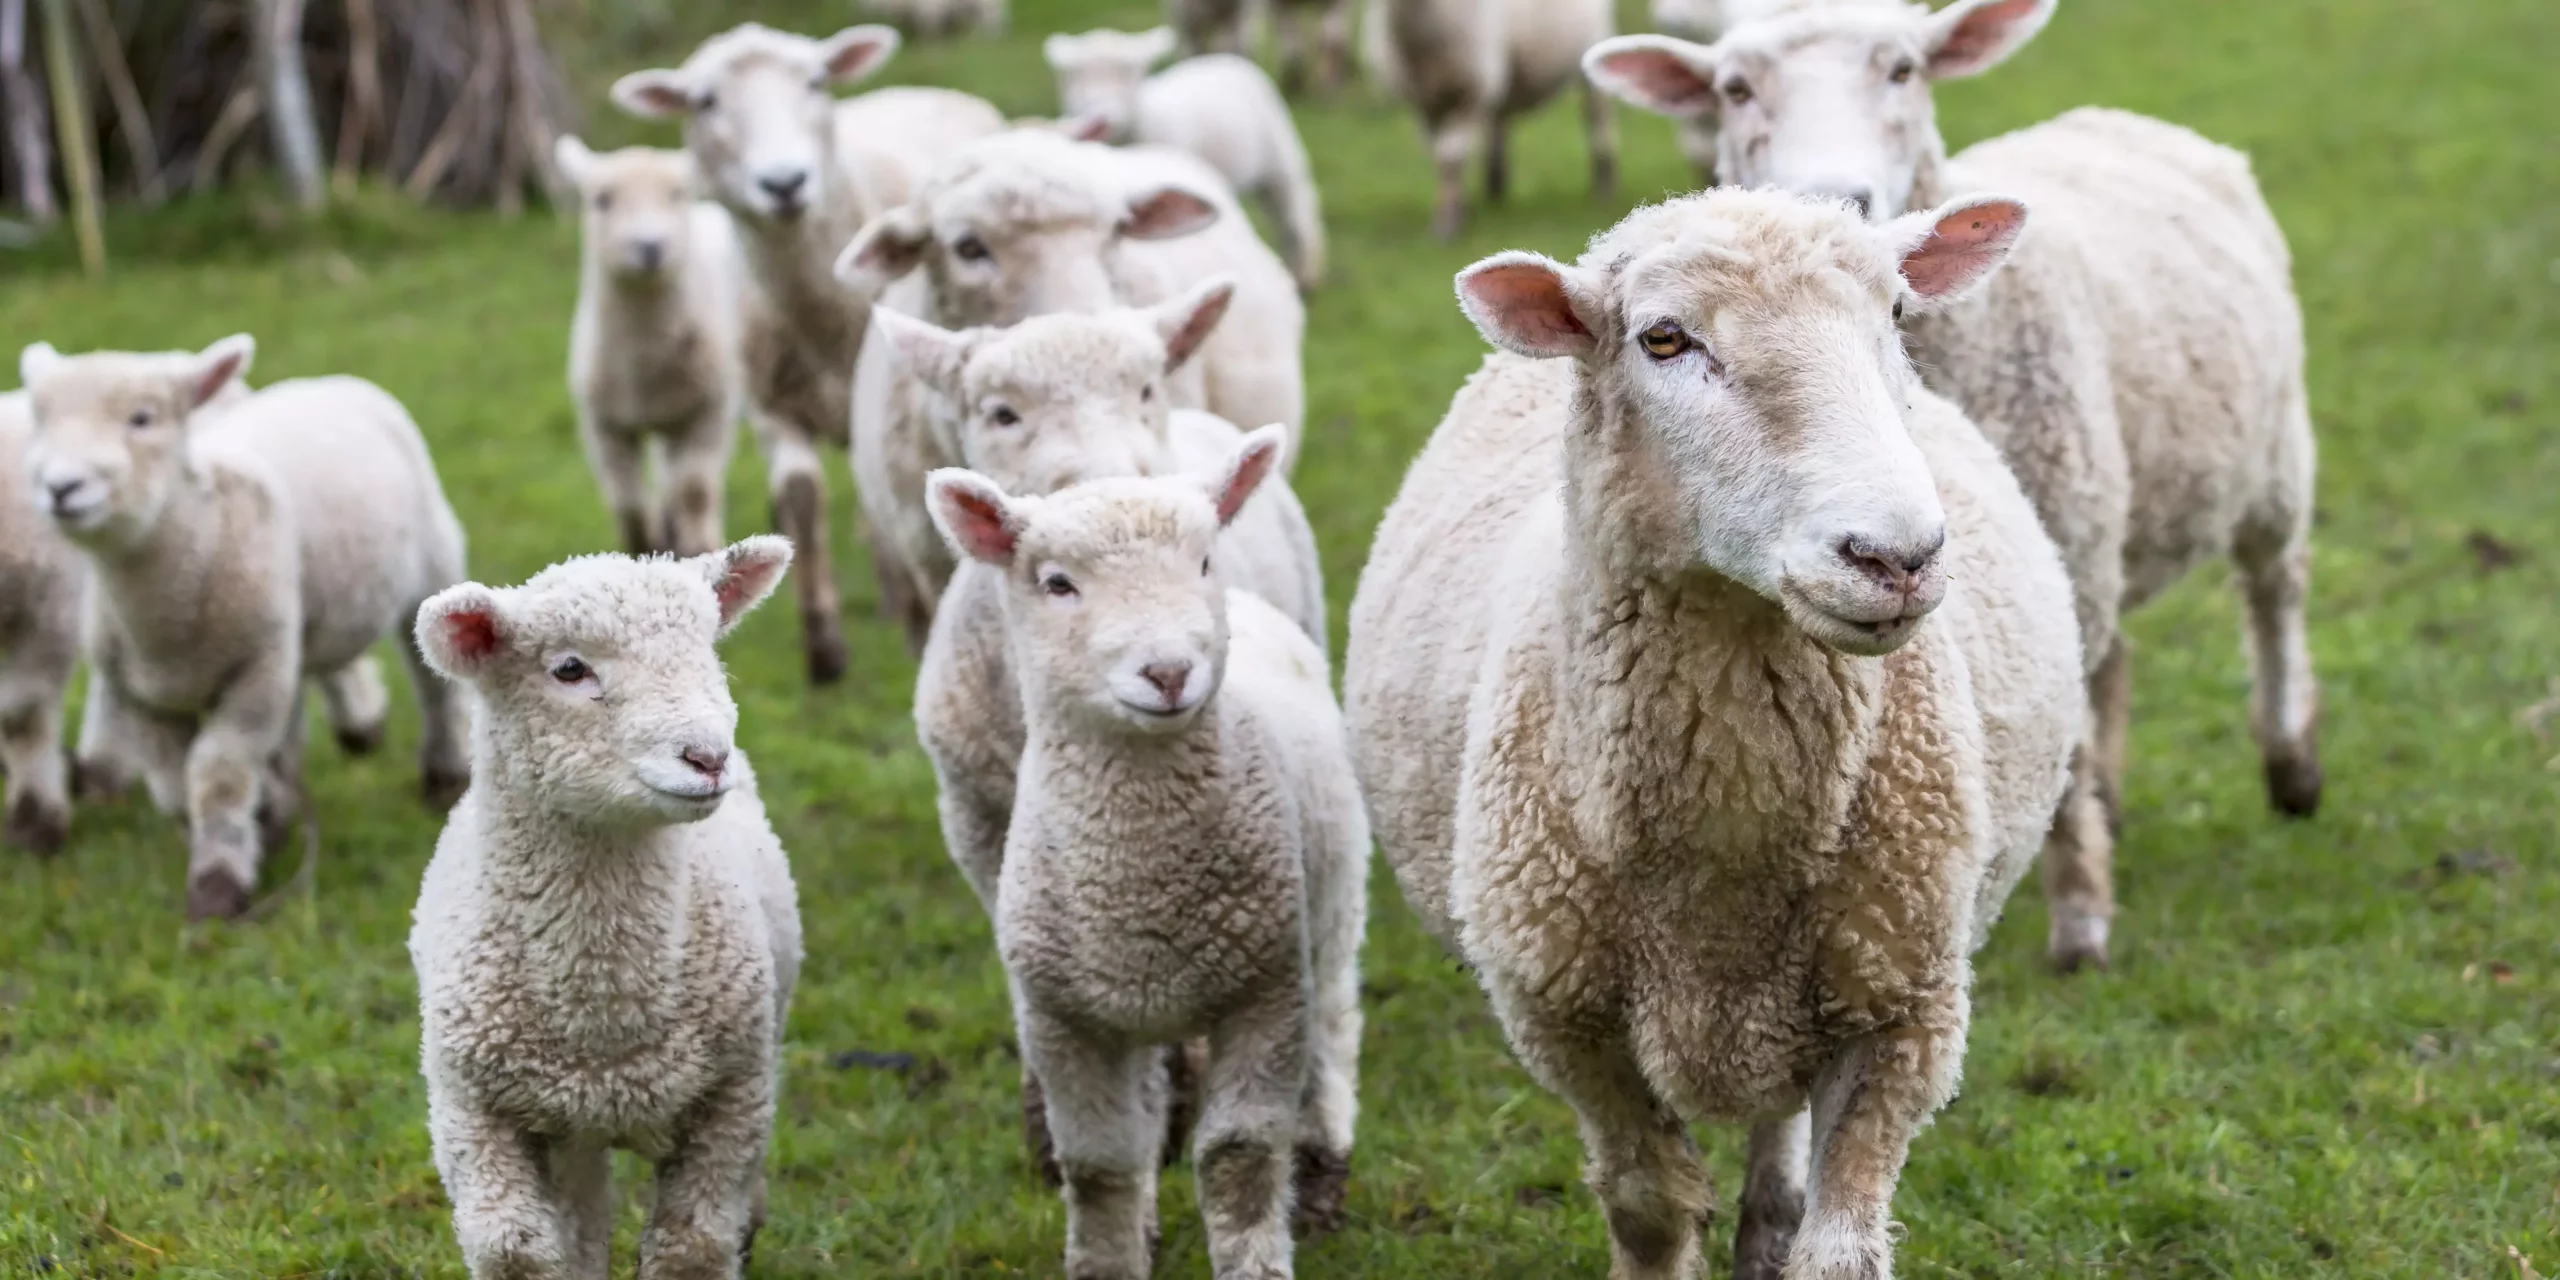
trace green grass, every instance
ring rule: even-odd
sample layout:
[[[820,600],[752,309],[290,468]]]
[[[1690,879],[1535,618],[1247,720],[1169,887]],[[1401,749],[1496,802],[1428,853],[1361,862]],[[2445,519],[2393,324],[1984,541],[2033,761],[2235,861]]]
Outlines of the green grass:
[[[1918,1142],[1898,1200],[1904,1276],[2518,1276],[2510,1246],[2560,1271],[2560,857],[2550,745],[2514,720],[2560,670],[2560,369],[2560,83],[2546,71],[2560,19],[2550,0],[2075,0],[2010,67],[1939,94],[1958,144],[2089,101],[2153,112],[2249,149],[2296,250],[2324,454],[2314,622],[2332,791],[2317,822],[2282,824],[2266,811],[2246,730],[2236,607],[2220,571],[2202,573],[2136,619],[2138,708],[2114,973],[2061,980],[2041,969],[2042,907],[2022,892],[1983,960],[1966,1092]],[[353,1276],[461,1274],[425,1137],[406,917],[437,823],[413,800],[406,705],[390,753],[364,761],[317,750],[312,775],[326,844],[316,904],[250,927],[183,930],[181,833],[137,802],[85,810],[65,858],[0,857],[0,1274]],[[791,1023],[770,1226],[754,1269],[763,1276],[1055,1274],[1063,1216],[1019,1156],[1009,1014],[984,920],[938,843],[928,770],[906,722],[912,667],[895,632],[871,620],[867,558],[845,552],[855,675],[835,690],[803,688],[789,605],[768,608],[730,646],[744,728],[799,874],[811,960]],[[576,247],[567,225],[417,211],[374,199],[312,227],[240,198],[114,221],[115,273],[96,284],[66,271],[59,248],[0,263],[0,351],[43,337],[66,348],[195,346],[240,328],[261,338],[260,377],[353,370],[389,386],[428,428],[483,579],[506,583],[613,536],[574,443],[561,369]],[[1309,1277],[1598,1276],[1607,1259],[1569,1115],[1511,1063],[1477,992],[1423,937],[1382,874],[1367,959],[1371,1017],[1351,1229],[1301,1254]],[[1338,617],[1397,476],[1482,348],[1450,302],[1450,272],[1501,246],[1568,253],[1620,211],[1587,201],[1571,109],[1550,110],[1521,135],[1516,198],[1455,247],[1427,240],[1428,166],[1410,121],[1366,93],[1303,112],[1337,245],[1338,283],[1315,301],[1307,356],[1312,409],[1301,491],[1318,524]],[[1014,37],[902,54],[892,77],[960,84],[1021,113],[1049,108],[1039,32],[1148,18],[1145,0],[1021,0]],[[583,85],[731,19],[697,12],[591,37]],[[1687,184],[1662,121],[1623,120],[1632,195]],[[1168,1182],[1166,1275],[1206,1274],[1187,1175]],[[733,476],[733,531],[762,521],[757,464],[743,455]],[[856,1047],[918,1055],[907,1075],[830,1063]],[[758,15],[819,28],[841,7],[789,0]],[[1704,1135],[1727,1195],[1739,1174],[1734,1135]],[[597,113],[604,141],[647,135]]]

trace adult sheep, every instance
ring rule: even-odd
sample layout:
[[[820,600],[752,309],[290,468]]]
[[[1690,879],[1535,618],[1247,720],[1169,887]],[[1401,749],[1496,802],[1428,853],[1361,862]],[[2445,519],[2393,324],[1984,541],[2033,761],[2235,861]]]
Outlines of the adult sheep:
[[[1641,210],[1594,241],[1578,266],[1508,252],[1460,274],[1460,300],[1499,354],[1461,392],[1388,513],[1353,606],[1345,688],[1356,759],[1382,846],[1416,911],[1474,966],[1523,1064],[1578,1111],[1619,1280],[1695,1277],[1708,1188],[1682,1122],[1715,1119],[1754,1125],[1736,1272],[1765,1279],[1862,1280],[1890,1274],[1889,1205],[1911,1137],[1953,1093],[1967,1039],[1971,956],[2030,861],[2062,791],[2084,713],[2068,578],[2013,477],[1958,408],[1924,389],[1894,335],[1894,311],[1943,305],[1998,265],[2026,216],[2015,202],[1975,199],[1874,229],[1842,210],[1776,193],[1720,190]]]
[[[2125,112],[2084,108],[1949,156],[1936,125],[1930,84],[1985,72],[2033,36],[2053,13],[2053,0],[1964,0],[1936,13],[1890,0],[1801,0],[1707,44],[1634,36],[1595,47],[1587,62],[1593,80],[1637,104],[1717,125],[1721,180],[1842,198],[1879,221],[1971,191],[2002,190],[2032,202],[2038,220],[2004,271],[1964,304],[1912,319],[1906,333],[1934,388],[1965,406],[2016,471],[2074,576],[2094,716],[2046,857],[2051,959],[2065,969],[2108,962],[2113,850],[2131,694],[2122,619],[2210,557],[2233,560],[2248,614],[2255,730],[2272,804],[2288,816],[2312,815],[2323,788],[2316,746],[2316,693],[2305,620],[2316,446],[2307,402],[2302,324],[2286,242],[2242,155],[2176,126]]]
[[[68,836],[72,812],[68,770],[62,744],[62,711],[80,651],[80,620],[88,573],[76,548],[55,533],[27,477],[26,454],[34,429],[32,405],[24,392],[0,394],[0,773],[6,774],[6,792],[0,799],[0,844],[43,854],[58,853]]]

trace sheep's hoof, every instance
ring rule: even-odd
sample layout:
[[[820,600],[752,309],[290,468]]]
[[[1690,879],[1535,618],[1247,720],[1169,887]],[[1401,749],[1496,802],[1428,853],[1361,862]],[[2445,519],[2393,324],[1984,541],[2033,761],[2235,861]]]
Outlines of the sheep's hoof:
[[[1292,1220],[1293,1232],[1304,1239],[1324,1235],[1340,1230],[1345,1224],[1348,1181],[1350,1173],[1349,1155],[1302,1144],[1295,1149],[1295,1201]]]
[[[2106,917],[2075,909],[2056,907],[2049,928],[2049,959],[2059,973],[2070,974],[2086,969],[2104,971],[2110,968],[2108,944],[2110,924]]]
[[[805,645],[809,680],[816,685],[831,685],[841,680],[848,666],[847,646],[842,636],[831,631],[822,632],[813,630],[807,635]]]
[[[426,805],[439,812],[449,810],[468,789],[470,782],[469,770],[450,771],[429,767],[422,771],[421,792]]]
[[[1748,1188],[1743,1198],[1734,1251],[1733,1280],[1781,1280],[1786,1260],[1803,1219],[1803,1195],[1791,1188],[1779,1193],[1755,1195]]]
[[[241,882],[228,868],[212,867],[191,876],[189,883],[187,913],[190,922],[236,919],[246,912],[251,902],[251,887]]]
[[[342,751],[351,756],[367,756],[379,749],[387,739],[387,722],[377,722],[367,725],[339,726],[334,729],[335,740]]]
[[[2270,754],[2265,761],[2266,780],[2271,803],[2278,812],[2292,818],[2309,818],[2316,815],[2322,797],[2324,775],[2315,750],[2307,744],[2299,750]]]
[[[42,857],[60,853],[68,837],[71,815],[67,805],[46,805],[33,793],[20,796],[9,808],[5,823],[0,825],[0,843],[27,850]]]

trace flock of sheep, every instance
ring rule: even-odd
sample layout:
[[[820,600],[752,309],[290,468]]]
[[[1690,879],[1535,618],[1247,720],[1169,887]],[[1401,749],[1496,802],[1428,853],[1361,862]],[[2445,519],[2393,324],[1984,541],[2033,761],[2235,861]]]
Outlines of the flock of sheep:
[[[1302,297],[1324,274],[1318,197],[1281,92],[1231,46],[1236,6],[1174,0],[1188,59],[1170,31],[1051,37],[1066,117],[1018,123],[953,90],[903,87],[837,100],[898,47],[884,26],[810,39],[748,24],[614,88],[626,111],[684,125],[684,151],[559,149],[586,212],[570,375],[584,443],[631,555],[580,556],[503,590],[464,581],[463,540],[417,427],[387,394],[351,377],[247,387],[248,338],[185,354],[23,352],[24,391],[1,398],[0,584],[0,711],[11,844],[58,848],[71,799],[140,782],[188,827],[190,914],[238,916],[299,809],[306,681],[348,750],[380,743],[388,695],[368,648],[398,636],[424,713],[423,786],[452,810],[415,911],[430,1135],[474,1276],[604,1276],[612,1146],[657,1162],[643,1275],[734,1276],[760,1222],[781,1033],[802,954],[791,873],[759,799],[714,645],[792,566],[811,680],[846,668],[821,458],[848,451],[885,608],[922,653],[914,707],[951,855],[991,917],[1018,1015],[1029,1152],[1066,1197],[1066,1274],[1096,1280],[1150,1272],[1159,1167],[1188,1152],[1219,1278],[1288,1276],[1294,1235],[1338,1223],[1352,1160],[1370,826],[1420,919],[1475,972],[1522,1063],[1577,1111],[1619,1278],[1695,1277],[1710,1197],[1687,1124],[1751,1125],[1736,1274],[1810,1280],[1888,1277],[1892,1196],[1912,1136],[1954,1092],[1966,1045],[1971,956],[2040,852],[2058,965],[2105,964],[2128,695],[2123,616],[2207,557],[2231,556],[2247,603],[2257,731],[2274,805],[2307,816],[2321,792],[2303,611],[2314,452],[2286,245],[2242,157],[2170,124],[2089,108],[1947,155],[1928,86],[1991,68],[2042,28],[2054,0],[1796,0],[1683,7],[1719,37],[1612,36],[1606,0],[1373,0],[1368,61],[1422,115],[1441,166],[1440,230],[1458,227],[1471,156],[1500,194],[1505,120],[1576,81],[1586,86],[1595,182],[1614,169],[1607,96],[1671,115],[1722,186],[1637,210],[1571,262],[1503,252],[1457,276],[1458,305],[1498,350],[1459,392],[1385,518],[1354,600],[1338,710],[1314,538],[1287,481],[1303,447]],[[741,416],[752,425],[782,532],[722,546],[721,481]],[[84,652],[95,674],[69,769],[60,745],[63,689]],[[1348,8],[1315,7],[1322,80],[1348,62]],[[1287,255],[1257,237],[1237,193],[1265,199]],[[1001,15],[974,2],[906,15],[926,25]]]

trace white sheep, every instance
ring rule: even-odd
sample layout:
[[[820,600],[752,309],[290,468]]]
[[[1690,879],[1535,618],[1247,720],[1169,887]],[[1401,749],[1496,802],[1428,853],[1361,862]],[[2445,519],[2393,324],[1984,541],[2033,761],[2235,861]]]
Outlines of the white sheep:
[[[678,69],[635,72],[614,84],[612,99],[635,117],[684,120],[686,144],[712,194],[736,219],[749,280],[741,326],[748,400],[778,524],[802,557],[797,587],[809,677],[820,684],[842,678],[846,659],[839,590],[829,550],[821,445],[845,446],[855,374],[872,295],[841,290],[828,274],[836,253],[873,214],[904,202],[919,176],[967,140],[1003,128],[1003,116],[981,99],[950,90],[901,86],[838,102],[829,90],[868,77],[897,50],[900,38],[887,26],[856,26],[820,41],[748,23],[706,40]],[[883,612],[894,619],[910,610],[884,583]]]
[[[474,697],[473,785],[451,814],[423,879],[409,944],[419,986],[429,1135],[464,1257],[472,1277],[607,1277],[614,1218],[608,1154],[620,1146],[655,1164],[657,1191],[639,1242],[642,1276],[735,1277],[764,1213],[764,1162],[779,1084],[780,1041],[803,951],[794,885],[745,754],[735,749],[737,712],[714,644],[775,587],[792,558],[788,542],[767,534],[688,560],[591,555],[553,566],[515,589],[465,583],[438,594],[419,612],[416,641],[434,668]]]
[[[20,356],[36,424],[27,464],[56,528],[83,552],[93,576],[88,632],[93,671],[82,737],[84,776],[96,742],[127,749],[160,809],[186,815],[190,837],[190,917],[233,917],[247,907],[264,847],[279,840],[301,806],[302,680],[319,680],[340,740],[358,749],[380,739],[386,699],[366,650],[387,634],[404,635],[421,600],[462,577],[465,542],[418,429],[397,401],[370,382],[343,377],[287,381],[214,405],[250,364],[254,341],[238,334],[197,353],[62,355],[40,342]],[[430,802],[448,802],[469,779],[458,707],[409,650],[424,727],[420,770]]]
[[[556,143],[557,166],[578,192],[584,210],[580,294],[570,334],[569,382],[585,448],[628,551],[703,555],[722,539],[722,491],[744,397],[738,330],[740,284],[734,224],[720,205],[696,200],[692,158],[683,152],[634,147],[598,155],[572,135]],[[646,471],[654,449],[659,473],[654,493]]]
[[[34,428],[32,405],[24,392],[0,393],[0,771],[6,774],[5,817],[0,819],[0,843],[41,854],[59,852],[68,835],[73,811],[62,735],[63,704],[79,658],[81,614],[88,573],[77,550],[54,531],[28,478],[27,451]]]
[[[1440,178],[1434,232],[1446,241],[1461,232],[1467,216],[1465,169],[1478,153],[1484,156],[1486,197],[1500,203],[1508,193],[1508,133],[1514,118],[1537,108],[1580,79],[1581,53],[1616,30],[1611,0],[1370,0],[1363,38],[1363,56],[1376,80],[1419,112]],[[1595,195],[1614,193],[1617,167],[1614,126],[1607,98],[1583,83],[1582,106]]]
[[[1100,29],[1076,35],[1054,34],[1043,43],[1044,56],[1058,78],[1063,115],[1088,124],[1102,141],[1163,146],[1194,154],[1218,172],[1236,192],[1258,196],[1282,235],[1284,252],[1301,291],[1315,289],[1324,275],[1325,243],[1320,201],[1307,154],[1282,95],[1258,65],[1236,54],[1208,54],[1188,58],[1150,76],[1147,69],[1174,51],[1176,39],[1170,26],[1137,33]]]
[[[1000,35],[1005,30],[1008,19],[1006,0],[865,0],[867,10],[924,38],[942,38],[974,31]]]
[[[1577,1110],[1620,1280],[1696,1277],[1708,1190],[1684,1121],[1753,1123],[1736,1274],[1762,1279],[1858,1280],[1889,1276],[1891,1197],[1912,1136],[1953,1093],[1967,1040],[1971,956],[2031,860],[2063,790],[2084,714],[2069,578],[2015,480],[1961,409],[1925,390],[1895,336],[1895,311],[1941,306],[1998,265],[2026,219],[2018,203],[1982,197],[1872,228],[1842,209],[1778,193],[1722,189],[1636,211],[1569,266],[1523,252],[1489,257],[1458,277],[1463,309],[1502,349],[1459,395],[1386,516],[1353,605],[1345,696],[1363,788],[1409,903],[1472,963],[1523,1064]]]
[[[996,569],[1026,727],[1018,807],[1007,837],[995,914],[1027,1068],[1043,1083],[1067,1204],[1066,1274],[1102,1280],[1147,1276],[1166,1106],[1154,1084],[1158,1046],[1208,1036],[1205,1100],[1192,1145],[1214,1274],[1224,1280],[1271,1280],[1291,1274],[1291,1218],[1299,1198],[1338,1209],[1353,1136],[1359,1028],[1357,953],[1364,927],[1368,834],[1322,649],[1257,595],[1225,589],[1213,567],[1217,534],[1279,462],[1284,436],[1266,427],[1211,474],[1091,481],[1046,498],[1015,497],[972,471],[937,471],[928,490],[936,517],[961,552]]]
[[[1845,198],[1880,220],[1966,192],[1998,189],[2034,203],[2038,223],[2004,271],[1962,305],[1913,319],[1907,333],[1933,387],[1969,408],[2015,469],[2074,575],[2094,716],[2045,858],[2052,960],[2065,969],[2108,963],[2114,836],[2130,705],[2129,666],[2120,620],[2206,560],[2227,554],[2235,566],[2248,617],[2255,728],[2272,804],[2285,815],[2310,816],[2320,801],[2315,685],[2305,619],[2316,449],[2306,391],[2302,323],[2285,240],[2242,155],[2173,125],[2123,112],[2083,109],[1947,156],[1928,86],[1990,69],[2032,36],[2052,14],[2052,0],[1964,0],[1938,12],[1877,0],[1801,0],[1776,15],[1735,27],[1713,46],[1636,36],[1593,49],[1592,77],[1634,102],[1716,125],[1723,180]]]

